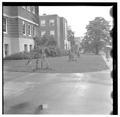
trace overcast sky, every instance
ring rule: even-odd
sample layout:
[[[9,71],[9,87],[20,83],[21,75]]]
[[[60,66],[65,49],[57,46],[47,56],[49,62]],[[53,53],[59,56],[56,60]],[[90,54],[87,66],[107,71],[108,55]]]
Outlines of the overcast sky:
[[[85,26],[86,28],[86,25],[90,22],[88,21],[94,20],[95,17],[102,17],[106,19],[108,22],[109,20],[111,25],[112,23],[112,18],[109,13],[109,11],[111,7],[109,6],[104,6],[106,7],[102,6],[98,7],[99,6],[86,6],[88,7],[84,6],[40,6],[39,9],[39,14],[42,15],[45,13],[46,14],[56,14],[61,17],[63,17],[67,19],[68,25],[70,25],[75,34],[75,36],[83,36],[83,35],[86,31]]]

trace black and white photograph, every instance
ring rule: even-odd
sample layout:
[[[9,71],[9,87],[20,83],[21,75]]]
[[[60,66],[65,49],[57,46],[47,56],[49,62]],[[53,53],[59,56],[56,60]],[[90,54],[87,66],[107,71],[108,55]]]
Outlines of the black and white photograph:
[[[3,2],[2,5],[2,71],[2,114],[8,115],[11,114],[30,114],[34,115],[39,114],[83,114],[110,115],[117,114],[114,110],[114,106],[117,110],[117,107],[113,100],[118,96],[113,90],[117,91],[117,78],[115,74],[117,74],[116,67],[117,60],[113,58],[117,56],[117,43],[117,30],[116,21],[117,13],[115,13],[117,8],[117,3],[79,3],[65,3],[61,2],[57,3],[27,2]]]

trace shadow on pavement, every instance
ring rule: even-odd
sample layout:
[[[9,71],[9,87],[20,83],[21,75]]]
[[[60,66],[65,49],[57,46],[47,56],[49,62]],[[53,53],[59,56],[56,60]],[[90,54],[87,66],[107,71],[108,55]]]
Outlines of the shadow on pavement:
[[[24,102],[19,104],[9,107],[11,108],[6,112],[4,113],[7,114],[20,114],[24,113],[25,109],[27,109],[30,105],[30,103],[28,102]]]

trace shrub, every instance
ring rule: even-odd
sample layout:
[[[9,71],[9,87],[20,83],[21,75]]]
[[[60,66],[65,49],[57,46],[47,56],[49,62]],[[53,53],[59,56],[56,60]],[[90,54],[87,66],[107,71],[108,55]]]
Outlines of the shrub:
[[[68,55],[68,51],[64,50],[60,50],[58,47],[57,49],[56,52],[57,50],[57,55],[55,56],[64,56]]]
[[[56,47],[50,47],[46,49],[45,52],[47,56],[48,57],[52,57],[63,56],[67,55],[67,51],[62,50]]]
[[[30,57],[30,53],[24,52],[18,52],[20,53],[13,54],[4,58],[6,60],[15,60],[28,59]]]
[[[32,56],[30,55],[32,55],[32,51],[30,52],[21,52],[14,54],[11,55],[4,58],[6,60],[16,60],[29,59],[31,57],[34,59],[38,58],[39,56],[36,52],[36,55]],[[47,49],[45,49],[46,56],[48,57],[52,57],[65,56],[67,55],[67,51],[63,50],[58,49],[60,48],[55,47],[51,47]],[[40,50],[39,55],[41,52]]]
[[[47,57],[55,57],[56,55],[56,48],[54,47],[52,48],[47,48],[45,51]]]

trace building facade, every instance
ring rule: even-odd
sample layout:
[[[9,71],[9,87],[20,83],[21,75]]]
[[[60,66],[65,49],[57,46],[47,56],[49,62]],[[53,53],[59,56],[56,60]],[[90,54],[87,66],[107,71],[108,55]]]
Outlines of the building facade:
[[[5,57],[9,55],[24,51],[28,52],[29,51],[34,48],[34,42],[33,38],[37,36],[39,32],[39,10],[37,6],[3,6],[3,57]]]
[[[61,38],[61,42],[63,46],[62,48],[64,48],[66,50],[70,50],[71,47],[70,42],[69,40],[68,42],[68,29],[67,20],[63,17],[61,17],[60,20],[60,30]]]
[[[57,46],[62,50],[66,50],[70,48],[67,47],[66,49],[66,44],[68,47],[67,43],[68,45],[67,34],[67,20],[65,18],[61,17],[60,17],[57,15],[49,15],[43,14],[45,15],[40,16],[40,34],[41,38],[45,35],[52,36],[53,36],[53,37],[57,43]]]

